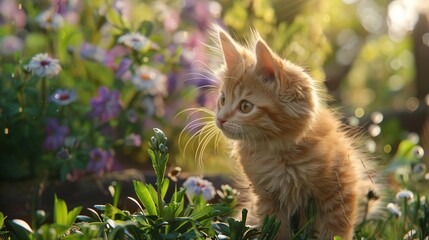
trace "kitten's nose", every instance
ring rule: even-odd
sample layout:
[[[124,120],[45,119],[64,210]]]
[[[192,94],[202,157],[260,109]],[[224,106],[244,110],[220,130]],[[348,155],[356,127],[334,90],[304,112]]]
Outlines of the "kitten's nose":
[[[222,118],[217,118],[218,121],[221,126],[223,126],[223,124],[228,120],[220,119]]]

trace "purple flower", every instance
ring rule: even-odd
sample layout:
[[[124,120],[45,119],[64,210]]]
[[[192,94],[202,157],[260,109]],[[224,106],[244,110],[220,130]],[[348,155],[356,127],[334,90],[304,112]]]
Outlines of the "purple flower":
[[[122,59],[123,59],[126,54],[127,54],[127,50],[124,46],[116,45],[116,46],[106,52],[105,58],[103,62],[106,66],[116,71],[118,68],[117,58]]]
[[[80,54],[81,58],[86,59],[92,61],[99,62],[103,62],[106,57],[106,51],[103,49],[94,45],[87,43],[83,43],[80,50]]]
[[[72,90],[62,89],[58,89],[50,96],[50,100],[54,102],[59,105],[63,105],[61,106],[67,105],[73,102],[77,99],[77,96],[76,91]]]
[[[90,153],[90,160],[87,166],[87,171],[96,173],[101,176],[102,175],[106,172],[112,170],[113,163],[114,159],[114,153],[112,149],[106,150],[104,150],[100,148],[94,148]]]
[[[122,109],[122,106],[120,102],[120,95],[119,91],[115,90],[110,91],[106,86],[98,88],[98,95],[91,99],[90,104],[92,108],[91,113],[90,111],[90,116],[100,120],[102,122],[106,122],[112,119],[117,118],[119,114]]]
[[[123,58],[119,63],[119,64],[116,70],[116,77],[123,80],[128,80],[131,78],[131,74],[130,70],[129,70],[132,63],[132,60],[131,60],[127,58]]]
[[[132,133],[127,136],[126,137],[124,143],[127,146],[132,146],[139,147],[141,144],[141,136],[137,134]]]
[[[60,125],[56,119],[52,118],[48,118],[47,121],[47,125],[45,130],[46,132],[46,137],[44,143],[44,149],[48,151],[53,151],[57,150],[64,145],[65,139],[67,136],[69,132],[69,130],[67,126]]]
[[[202,195],[205,200],[208,201],[214,198],[215,194],[215,190],[212,183],[199,177],[195,177],[191,176],[182,185],[186,188],[186,192],[189,197],[191,197],[195,195]]]
[[[81,8],[81,1],[59,0],[55,0],[55,2],[56,8],[58,13],[62,15],[65,21],[70,24],[77,24],[79,21],[80,17],[79,13]]]

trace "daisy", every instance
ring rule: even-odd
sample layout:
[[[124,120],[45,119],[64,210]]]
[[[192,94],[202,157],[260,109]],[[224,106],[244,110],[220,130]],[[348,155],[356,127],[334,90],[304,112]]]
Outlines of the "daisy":
[[[186,188],[186,192],[189,197],[191,197],[195,195],[202,195],[205,200],[208,201],[214,198],[215,194],[215,190],[212,183],[199,177],[189,177],[182,185]]]
[[[388,203],[386,207],[387,207],[388,211],[393,215],[397,217],[401,216],[401,212],[398,205],[393,203]]]
[[[413,198],[413,192],[410,191],[405,189],[400,191],[396,194],[396,198],[399,200],[403,199],[412,200]]]
[[[154,95],[158,93],[164,94],[166,91],[166,76],[159,71],[158,69],[147,66],[140,66],[131,77],[131,80],[139,90],[145,90]]]
[[[53,77],[57,75],[58,75],[61,70],[61,67],[58,60],[50,57],[45,53],[41,53],[36,55],[30,60],[29,64],[25,67],[27,71],[40,77]]]
[[[123,35],[118,38],[118,43],[122,44],[133,49],[137,51],[148,48],[155,49],[157,48],[157,45],[153,44],[149,39],[141,34],[137,33],[128,33]]]
[[[73,102],[77,99],[77,96],[76,91],[72,90],[62,89],[58,89],[50,96],[50,100],[54,102],[59,105],[63,105],[61,106],[67,105]]]
[[[56,12],[51,9],[48,9],[40,14],[36,17],[36,21],[39,25],[41,28],[49,30],[58,30],[63,24],[63,16]]]

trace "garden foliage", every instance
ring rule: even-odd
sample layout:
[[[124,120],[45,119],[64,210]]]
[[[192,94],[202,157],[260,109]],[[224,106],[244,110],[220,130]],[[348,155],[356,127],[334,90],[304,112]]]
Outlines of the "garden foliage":
[[[408,115],[422,109],[427,112],[427,104],[413,96],[413,63],[412,40],[407,32],[392,36],[390,13],[386,1],[378,0],[304,0],[283,1],[279,0],[228,1],[190,0],[175,1],[103,0],[80,1],[54,0],[26,1],[2,0],[0,7],[0,180],[10,182],[28,179],[40,183],[53,180],[74,181],[85,175],[94,174],[101,177],[107,172],[134,166],[152,167],[157,177],[155,185],[137,181],[132,182],[137,198],[127,198],[139,209],[135,212],[118,208],[121,186],[114,182],[110,188],[113,202],[84,209],[77,207],[69,210],[65,201],[55,195],[52,216],[42,210],[36,210],[30,223],[17,219],[9,219],[0,211],[0,239],[258,239],[273,239],[280,225],[274,217],[267,217],[261,227],[246,225],[247,209],[242,210],[241,220],[230,218],[237,201],[237,190],[225,185],[217,191],[206,180],[190,176],[183,188],[166,176],[167,160],[172,165],[179,163],[188,170],[195,170],[195,152],[177,144],[176,138],[189,121],[198,121],[178,113],[187,108],[213,107],[215,100],[203,93],[214,79],[202,72],[211,62],[205,43],[209,43],[208,30],[212,22],[229,27],[240,41],[249,36],[250,27],[256,28],[273,48],[288,59],[306,67],[311,76],[322,84],[324,77],[345,79],[332,92],[348,115],[344,120],[349,125],[368,129],[369,137],[363,144],[371,154],[379,156],[382,176],[388,185],[383,193],[376,193],[385,200],[379,215],[365,221],[356,227],[355,239],[426,239],[429,234],[428,178],[424,152],[424,137],[404,131],[398,119],[382,113],[394,111],[405,111]],[[228,161],[208,146],[203,156],[205,164]],[[296,229],[293,239],[309,239],[312,225],[310,220],[302,229]],[[157,128],[152,138],[152,127],[160,127],[175,140],[168,143],[164,133]],[[311,208],[307,210],[308,219],[315,219]],[[166,193],[170,185],[175,187],[171,197]],[[210,200],[217,194],[221,201]],[[147,145],[141,139],[151,139]]]

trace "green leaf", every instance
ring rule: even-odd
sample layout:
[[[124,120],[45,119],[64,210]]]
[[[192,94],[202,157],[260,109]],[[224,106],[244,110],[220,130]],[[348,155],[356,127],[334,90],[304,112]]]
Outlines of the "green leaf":
[[[173,203],[177,203],[179,204],[175,212],[175,216],[181,216],[184,209],[185,205],[184,197],[186,190],[187,189],[183,188],[182,189],[177,192],[177,191],[174,193],[172,199],[173,199]]]
[[[64,200],[57,198],[57,196],[55,194],[54,201],[54,223],[56,223],[60,225],[67,225],[68,223],[67,212],[68,214],[67,206]]]
[[[169,185],[169,183],[170,183],[168,178],[164,178],[166,179],[163,179],[162,183],[161,194],[162,199],[164,199],[168,189]]]
[[[81,212],[82,208],[81,206],[77,207],[76,207],[68,213],[67,218],[67,226],[71,226],[74,222],[79,213]]]
[[[160,234],[163,240],[164,239],[179,239],[180,235],[180,233],[173,232],[173,233],[164,234]]]
[[[157,210],[155,204],[155,202],[151,195],[147,186],[143,183],[139,181],[134,180],[133,183],[135,192],[140,201],[146,209],[147,210],[149,215],[155,215],[157,214]]]
[[[175,217],[175,213],[176,207],[174,203],[170,203],[170,204],[164,207],[162,211],[162,213],[161,215],[163,219],[167,221]]]
[[[3,227],[5,218],[3,213],[0,211],[0,229]]]
[[[154,200],[155,206],[159,205],[158,204],[157,197],[158,199],[158,194],[156,190],[153,185],[147,184],[145,184],[153,200]]]
[[[104,214],[109,218],[115,220],[119,219],[122,220],[123,220],[124,217],[126,217],[125,213],[121,210],[117,208],[110,204],[106,204],[105,211],[104,209]]]
[[[76,240],[87,239],[89,237],[82,235],[84,234],[73,233],[75,234],[68,235],[64,237],[60,238],[63,240]],[[86,237],[87,237],[87,238],[83,238]]]
[[[11,233],[12,238],[10,239],[26,240],[30,240],[29,233],[33,233],[33,231],[29,225],[24,221],[20,219],[15,219],[11,221],[10,221]]]
[[[157,159],[155,153],[152,149],[148,149],[148,153],[149,157],[151,160],[152,165],[155,171],[156,175],[158,179],[160,178],[159,173],[159,171],[157,163]]]
[[[203,220],[217,216],[220,216],[225,214],[232,210],[231,209],[225,206],[217,205],[208,205],[204,206],[200,209],[196,211],[195,211],[189,216],[192,218],[196,220],[197,221],[203,221]]]
[[[225,223],[219,222],[221,223],[216,223],[212,224],[212,228],[219,234],[224,234],[222,235],[230,236],[231,232],[231,230],[229,226]]]
[[[88,216],[83,215],[79,215],[75,218],[79,221],[82,222],[92,223],[90,222],[97,222],[97,220],[95,220],[95,219]]]
[[[120,195],[121,191],[121,184],[116,182],[117,181],[113,181],[109,187],[109,190],[113,198],[113,206],[117,207],[118,205]]]
[[[124,234],[124,228],[121,226],[117,225],[108,235],[108,239],[110,240],[121,239],[125,239]]]
[[[148,21],[146,21],[146,20],[142,22],[139,27],[139,31],[140,31],[142,35],[146,36],[150,36],[150,33],[151,35],[153,29],[153,25],[152,22]]]
[[[107,10],[106,17],[107,21],[112,25],[115,27],[122,28],[124,27],[124,22],[120,14],[112,8],[110,8]]]

